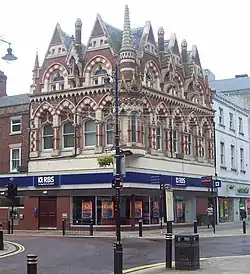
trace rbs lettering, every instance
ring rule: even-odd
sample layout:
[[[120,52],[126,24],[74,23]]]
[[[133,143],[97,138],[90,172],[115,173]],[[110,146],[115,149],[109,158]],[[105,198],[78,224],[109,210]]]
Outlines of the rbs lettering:
[[[176,186],[186,186],[186,182],[185,178],[180,177],[176,177]]]
[[[55,181],[55,180],[54,176],[48,176],[46,177],[38,177],[38,185],[54,185]]]

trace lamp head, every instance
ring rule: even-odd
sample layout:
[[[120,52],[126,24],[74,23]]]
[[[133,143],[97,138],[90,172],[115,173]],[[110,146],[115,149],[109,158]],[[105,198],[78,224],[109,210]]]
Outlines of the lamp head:
[[[13,55],[12,50],[12,49],[10,46],[7,50],[7,54],[1,58],[6,61],[12,61],[17,60],[17,57]]]

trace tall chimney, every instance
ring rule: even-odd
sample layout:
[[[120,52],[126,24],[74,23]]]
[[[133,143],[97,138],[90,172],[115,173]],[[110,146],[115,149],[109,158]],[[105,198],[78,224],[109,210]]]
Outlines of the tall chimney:
[[[77,45],[81,45],[82,28],[82,23],[81,19],[78,18],[75,23],[75,44]]]
[[[5,96],[7,96],[6,90],[6,86],[7,76],[3,73],[5,72],[0,71],[0,97]]]

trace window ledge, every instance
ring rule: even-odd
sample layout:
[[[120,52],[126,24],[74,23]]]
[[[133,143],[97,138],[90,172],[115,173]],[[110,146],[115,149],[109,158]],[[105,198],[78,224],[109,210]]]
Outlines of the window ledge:
[[[236,172],[237,172],[237,169],[235,168],[231,168],[231,171]]]
[[[246,172],[246,170],[240,170],[241,173],[245,174]]]
[[[243,132],[239,132],[239,135],[244,136],[244,133]]]
[[[230,130],[231,131],[235,133],[235,129],[233,128],[229,128]]]
[[[10,136],[15,135],[19,135],[23,133],[20,131],[17,132],[10,132],[9,134]]]
[[[227,127],[223,124],[219,123],[219,126],[224,128]]]
[[[223,165],[221,165],[220,168],[226,170],[227,170],[227,167]]]

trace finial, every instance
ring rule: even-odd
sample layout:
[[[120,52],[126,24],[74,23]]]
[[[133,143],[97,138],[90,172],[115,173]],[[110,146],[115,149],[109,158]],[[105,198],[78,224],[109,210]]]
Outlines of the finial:
[[[75,27],[82,27],[82,22],[80,18],[77,18],[75,23]]]
[[[187,47],[187,42],[184,38],[181,43],[181,47]]]
[[[158,36],[166,34],[165,33],[163,27],[159,27],[158,32]]]

